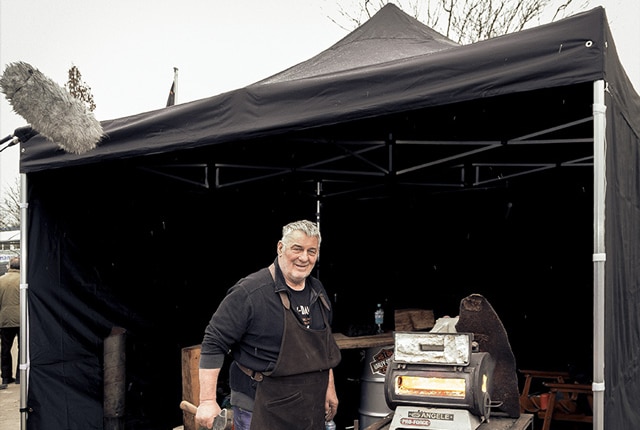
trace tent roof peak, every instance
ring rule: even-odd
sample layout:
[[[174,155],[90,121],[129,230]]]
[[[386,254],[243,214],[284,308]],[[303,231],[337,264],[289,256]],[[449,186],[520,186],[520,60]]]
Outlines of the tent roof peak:
[[[341,71],[345,71],[431,53],[454,47],[459,45],[406,13],[392,3],[388,3],[367,21],[336,43],[324,51],[305,61],[254,84],[255,85],[289,81],[324,75]]]

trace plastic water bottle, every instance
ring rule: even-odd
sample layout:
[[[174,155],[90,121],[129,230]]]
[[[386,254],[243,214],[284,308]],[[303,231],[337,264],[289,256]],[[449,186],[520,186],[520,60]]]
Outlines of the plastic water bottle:
[[[377,326],[377,333],[383,333],[382,326],[384,322],[384,311],[381,304],[379,303],[378,302],[377,307],[377,308],[375,312],[375,323]]]
[[[328,421],[327,421],[325,425],[325,430],[336,430],[337,427],[336,426],[335,422],[332,420]]]

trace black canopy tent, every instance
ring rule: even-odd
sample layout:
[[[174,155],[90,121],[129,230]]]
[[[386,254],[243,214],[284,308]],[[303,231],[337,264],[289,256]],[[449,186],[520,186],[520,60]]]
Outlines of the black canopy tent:
[[[638,270],[640,192],[637,179],[640,102],[619,62],[603,9],[598,8],[552,24],[460,47],[388,4],[368,22],[320,55],[248,87],[181,105],[102,123],[107,136],[97,149],[78,155],[65,153],[39,136],[22,145],[21,168],[28,204],[24,211],[26,279],[28,284],[29,428],[102,428],[102,341],[114,326],[126,327],[129,335],[127,410],[131,428],[166,427],[176,415],[180,390],[179,349],[200,342],[205,323],[227,288],[239,277],[268,263],[282,224],[296,218],[318,216],[316,202],[321,201],[323,241],[320,275],[333,295],[338,325],[364,318],[357,310],[384,297],[394,306],[442,306],[442,314],[456,311],[454,304],[471,292],[486,295],[504,319],[519,363],[557,365],[573,352],[593,365],[596,428],[631,428],[640,418],[632,402],[640,396]],[[513,291],[533,291],[520,305]],[[542,329],[547,344],[532,342]]]

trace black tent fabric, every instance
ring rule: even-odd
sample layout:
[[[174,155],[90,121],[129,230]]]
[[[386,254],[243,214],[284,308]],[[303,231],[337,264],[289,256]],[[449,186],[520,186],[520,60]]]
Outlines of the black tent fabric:
[[[640,397],[640,333],[637,259],[640,243],[640,191],[638,187],[640,124],[640,102],[619,61],[602,7],[554,23],[466,46],[457,46],[389,4],[360,28],[314,58],[247,87],[197,101],[103,122],[106,137],[96,149],[81,155],[67,154],[39,135],[21,146],[21,171],[28,179],[27,277],[29,286],[29,429],[95,429],[103,427],[102,343],[115,325],[127,329],[127,429],[171,428],[180,424],[180,349],[200,342],[205,324],[228,287],[239,277],[269,263],[282,224],[297,218],[322,219],[323,253],[317,272],[332,296],[336,310],[335,331],[367,320],[376,302],[383,301],[390,311],[406,307],[433,308],[438,316],[455,313],[462,298],[477,292],[488,299],[505,324],[519,367],[570,367],[590,378],[593,364],[594,250],[594,81],[606,81],[606,225],[604,426],[608,429],[635,428],[640,420],[634,401]],[[350,404],[349,384],[338,380],[342,420],[353,422],[357,405]],[[349,380],[348,359],[335,373]]]
[[[22,148],[21,171],[26,173],[40,170],[199,147],[255,137],[262,137],[324,125],[373,117],[379,115],[513,93],[593,81],[606,77],[605,58],[614,49],[612,39],[607,39],[605,12],[600,9],[590,13],[583,13],[564,21],[477,43],[433,52],[434,43],[425,43],[426,54],[323,74],[306,76],[302,79],[284,80],[273,78],[274,83],[253,85],[227,93],[173,107],[104,122],[103,128],[107,136],[98,148],[83,155],[66,154],[44,139],[34,139]],[[401,12],[392,4],[379,12],[394,17]],[[396,38],[393,48],[412,43],[410,38]],[[395,20],[379,19],[384,23]],[[382,50],[389,44],[383,42]]]

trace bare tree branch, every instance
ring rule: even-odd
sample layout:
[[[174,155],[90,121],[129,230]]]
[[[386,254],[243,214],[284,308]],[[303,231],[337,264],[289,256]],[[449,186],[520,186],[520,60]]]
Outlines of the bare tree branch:
[[[8,230],[20,228],[20,201],[21,197],[20,190],[20,182],[17,177],[14,182],[8,188],[3,190],[3,197],[0,203],[0,230]]]
[[[552,17],[551,21],[566,16],[574,0],[395,0],[394,3],[417,19],[454,41],[462,44],[466,44],[522,30],[532,23],[542,18],[544,13],[556,3],[561,2]],[[361,17],[369,18],[391,0],[360,0],[359,6],[355,6],[356,12],[349,12],[339,4],[346,0],[338,0],[341,15],[355,28],[362,23]],[[583,0],[584,2],[577,10],[584,9],[588,4],[590,0]],[[336,19],[329,18],[344,29],[349,27],[338,24]]]

